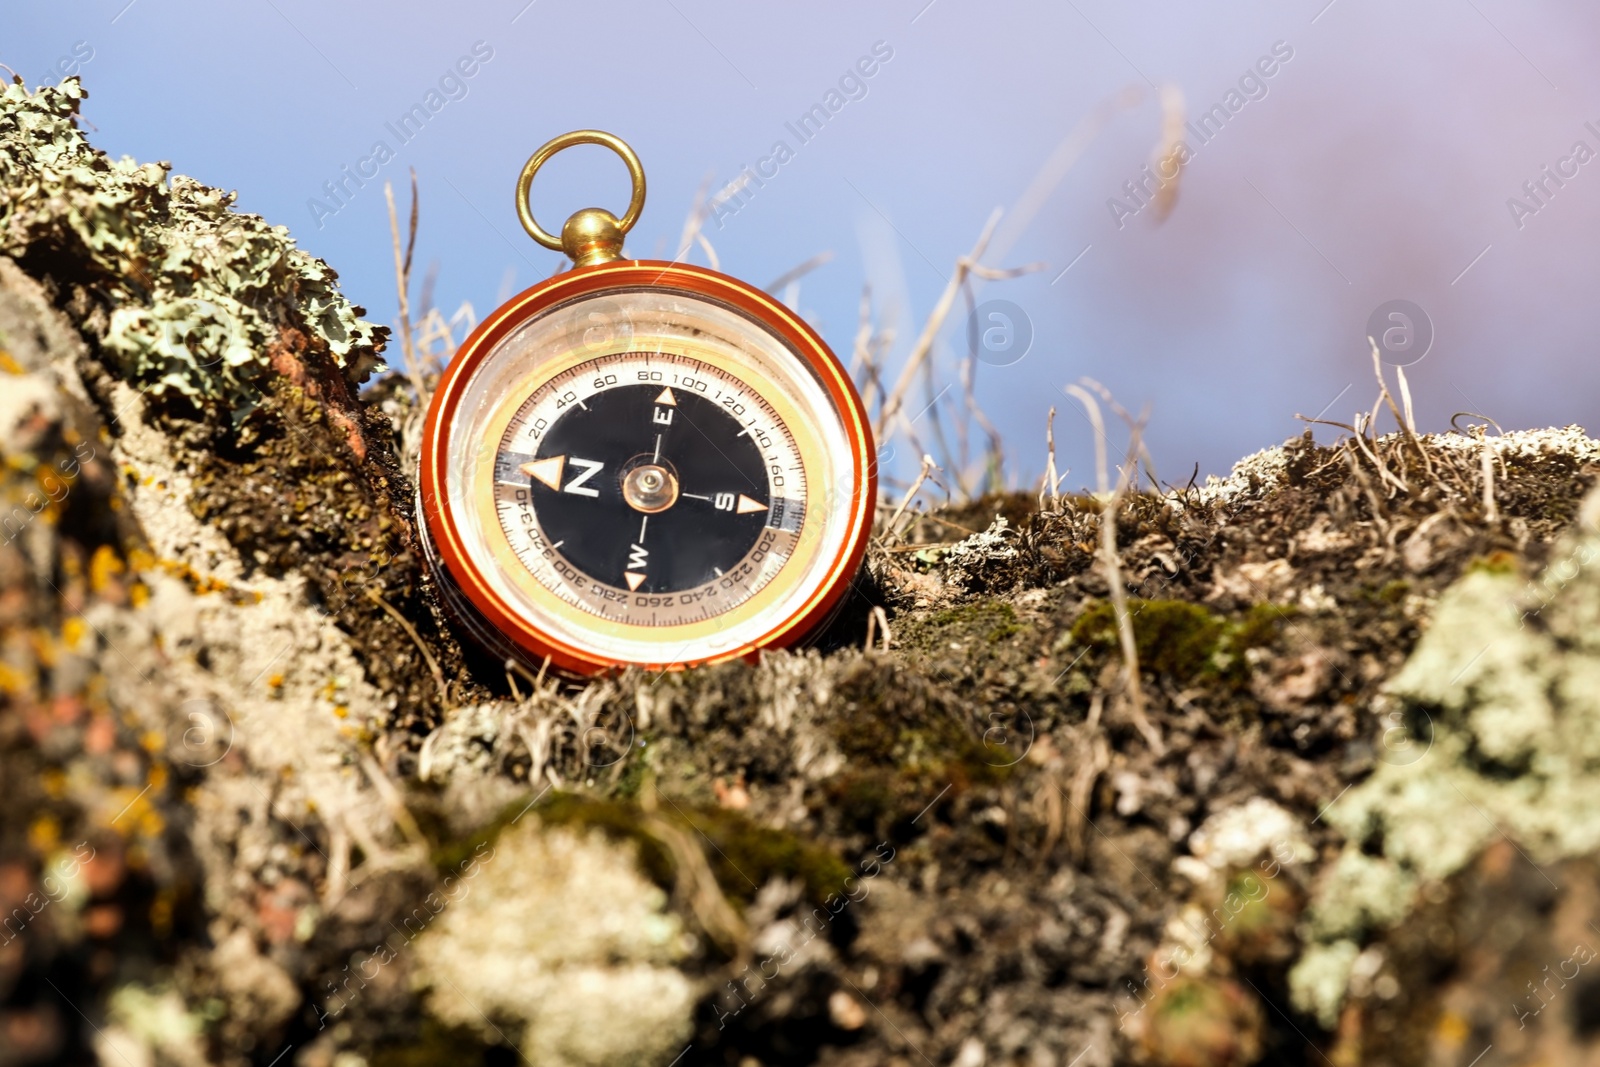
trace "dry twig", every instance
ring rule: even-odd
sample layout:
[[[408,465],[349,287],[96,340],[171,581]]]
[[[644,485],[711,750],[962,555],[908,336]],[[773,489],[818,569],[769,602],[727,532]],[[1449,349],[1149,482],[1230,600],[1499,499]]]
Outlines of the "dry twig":
[[[1124,662],[1125,690],[1130,700],[1131,714],[1136,727],[1157,756],[1165,755],[1165,746],[1159,732],[1146,714],[1135,635],[1128,606],[1127,592],[1121,575],[1120,558],[1116,543],[1116,514],[1121,501],[1137,472],[1142,423],[1129,421],[1130,440],[1115,488],[1109,490],[1106,462],[1106,438],[1099,404],[1088,391],[1075,384],[1066,387],[1068,392],[1082,404],[1096,434],[1097,494],[1100,500],[1100,552],[1113,605]]]
[[[956,269],[926,322],[880,412],[874,434],[881,441],[885,430],[901,412],[912,384],[930,356],[935,342],[968,274],[987,279],[1006,278],[1040,268],[1037,264],[1011,270],[997,270],[982,266],[979,262],[987,248],[1001,217],[1001,209],[996,209],[990,216],[971,251],[957,260]]]
[[[1060,478],[1057,474],[1055,445],[1053,426],[1056,409],[1052,404],[1047,416],[1046,442],[1047,446],[1047,460],[1045,473],[1039,496],[1039,507],[1041,511],[1045,510],[1045,499],[1048,492],[1051,511],[1059,510],[1059,490]]]
[[[419,218],[419,206],[416,176],[414,169],[410,173],[412,197],[407,239],[403,255],[401,249],[400,234],[391,184],[386,181],[384,186],[391,230],[396,276],[400,341],[406,372],[419,398],[426,392],[415,356],[409,305],[409,282]]]
[[[924,454],[920,471],[886,525],[885,534],[885,543],[899,539],[899,534],[897,528],[899,520],[933,470],[938,469],[931,456]]]
[[[874,605],[868,617],[867,631],[864,647],[864,651],[871,651],[876,636],[881,633],[882,651],[886,652],[890,650],[892,639],[887,613],[881,605]]]

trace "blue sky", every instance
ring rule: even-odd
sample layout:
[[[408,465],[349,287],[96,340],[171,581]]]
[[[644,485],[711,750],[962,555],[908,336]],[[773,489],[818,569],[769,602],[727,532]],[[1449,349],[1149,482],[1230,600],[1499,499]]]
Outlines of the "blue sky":
[[[561,263],[522,234],[512,203],[517,172],[534,147],[566,129],[599,126],[632,142],[650,175],[650,198],[628,251],[671,258],[694,192],[708,176],[719,186],[785,141],[794,154],[739,212],[707,226],[724,270],[760,286],[824,250],[835,257],[801,282],[798,303],[840,353],[849,353],[862,286],[868,282],[898,331],[891,373],[992,209],[1012,209],[1084,117],[1124,94],[1119,106],[990,267],[1045,261],[1042,273],[983,285],[978,300],[1009,300],[1029,317],[1031,350],[1010,366],[979,365],[977,398],[1004,433],[1014,475],[1032,481],[1042,471],[1045,412],[1054,404],[1066,488],[1093,484],[1091,430],[1060,387],[1086,374],[1105,383],[1129,409],[1150,408],[1148,441],[1163,480],[1225,471],[1234,459],[1299,432],[1296,412],[1347,420],[1376,396],[1365,336],[1372,311],[1394,298],[1414,301],[1433,322],[1433,348],[1407,371],[1423,429],[1446,429],[1454,411],[1483,411],[1507,427],[1593,422],[1600,386],[1591,291],[1600,272],[1600,159],[1579,161],[1577,141],[1599,153],[1600,71],[1591,60],[1600,12],[1550,0],[1310,0],[1183,2],[909,0],[748,5],[716,0],[506,0],[321,4],[308,0],[90,0],[9,5],[0,59],[35,84],[78,68],[91,95],[84,108],[96,144],[239,192],[239,206],[281,224],[339,271],[347,293],[385,322],[396,306],[382,183],[416,169],[422,193],[420,265],[438,264],[437,304],[488,309]],[[1203,144],[1193,132],[1176,202],[1163,222],[1122,190],[1153,159],[1164,87],[1181,90],[1189,119],[1221,106],[1228,121]],[[624,172],[599,148],[562,155],[535,188],[535,209],[553,230],[576,207],[624,205]],[[802,144],[789,128],[877,46],[892,52],[815,137]],[[369,157],[380,139],[395,155],[333,214],[322,186]],[[952,380],[966,337],[963,311],[952,318],[938,356],[935,389]],[[445,103],[405,144],[388,127],[433,89]]]

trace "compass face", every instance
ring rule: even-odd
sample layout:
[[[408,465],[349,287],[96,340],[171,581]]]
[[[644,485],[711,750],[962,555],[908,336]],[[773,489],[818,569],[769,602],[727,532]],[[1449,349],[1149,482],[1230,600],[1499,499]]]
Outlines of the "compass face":
[[[581,670],[631,663],[668,666],[722,659],[797,636],[841,596],[861,557],[872,495],[865,424],[849,383],[821,343],[780,306],[728,278],[692,268],[631,263],[576,272],[548,282],[499,310],[466,345],[439,388],[425,438],[422,505],[427,532],[459,594],[448,598],[510,641],[511,652]],[[594,285],[605,274],[656,280],[654,285]]]
[[[559,597],[600,617],[663,627],[708,618],[748,599],[773,577],[798,543],[806,509],[804,466],[796,441],[773,407],[747,384],[711,364],[686,355],[633,352],[584,362],[542,385],[518,408],[501,440],[496,459],[496,502],[501,530],[522,565]]]

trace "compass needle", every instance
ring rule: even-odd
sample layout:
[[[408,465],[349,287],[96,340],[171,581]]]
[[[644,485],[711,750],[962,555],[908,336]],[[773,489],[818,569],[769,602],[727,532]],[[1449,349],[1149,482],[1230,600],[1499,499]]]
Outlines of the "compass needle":
[[[868,420],[847,374],[812,329],[759,290],[714,271],[682,264],[626,259],[621,245],[642,211],[645,178],[632,149],[608,134],[590,130],[555,138],[532,156],[518,181],[518,215],[535,241],[566,253],[575,263],[490,314],[445,367],[425,425],[417,503],[424,550],[446,605],[474,638],[499,655],[586,675],[630,664],[670,668],[723,660],[802,640],[832,614],[862,564],[877,492]],[[603,145],[621,156],[634,180],[633,196],[620,218],[599,207],[580,211],[556,235],[540,228],[527,204],[532,178],[555,151],[584,142]],[[836,498],[850,506],[824,509],[817,502]]]

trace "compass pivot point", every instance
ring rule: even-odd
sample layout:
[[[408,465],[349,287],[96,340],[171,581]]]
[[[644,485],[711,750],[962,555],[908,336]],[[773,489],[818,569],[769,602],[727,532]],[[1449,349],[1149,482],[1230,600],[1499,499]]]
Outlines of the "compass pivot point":
[[[679,490],[677,479],[671,471],[657,464],[645,464],[630,471],[623,479],[622,488],[624,500],[635,510],[647,514],[659,513],[671,507],[678,500]]]

